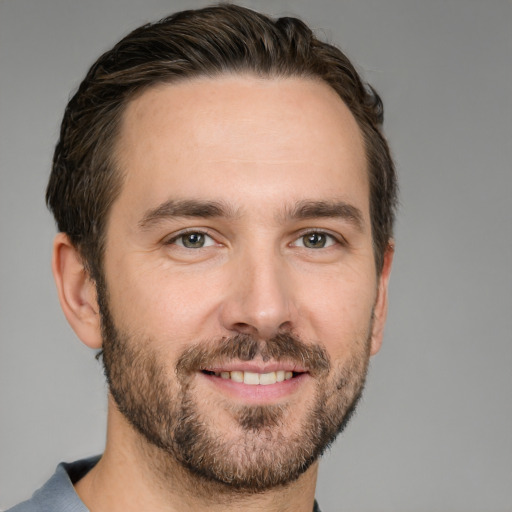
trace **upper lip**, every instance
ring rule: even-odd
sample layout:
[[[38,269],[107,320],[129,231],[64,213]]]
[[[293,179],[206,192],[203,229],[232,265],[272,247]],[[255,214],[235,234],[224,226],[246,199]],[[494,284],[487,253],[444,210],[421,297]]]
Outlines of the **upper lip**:
[[[271,362],[267,363],[251,361],[247,362],[238,361],[240,362],[233,361],[233,362],[209,365],[201,369],[204,370],[214,372],[228,372],[235,371],[250,372],[262,374],[280,371],[289,371],[297,373],[304,373],[308,371],[308,369],[296,363],[283,361],[279,362]]]

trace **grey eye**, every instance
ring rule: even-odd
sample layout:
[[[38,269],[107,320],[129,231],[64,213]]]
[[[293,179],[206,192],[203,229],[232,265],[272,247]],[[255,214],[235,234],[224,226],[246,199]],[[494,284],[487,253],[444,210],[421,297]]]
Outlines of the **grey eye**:
[[[294,241],[292,245],[296,247],[300,247],[310,249],[321,249],[326,248],[333,245],[337,243],[336,239],[332,235],[318,231],[311,231],[311,232],[304,234]]]
[[[313,249],[324,248],[327,243],[327,236],[322,233],[310,233],[302,237],[302,242],[305,247]]]
[[[184,247],[192,249],[201,248],[208,246],[214,245],[214,242],[212,238],[204,233],[198,232],[191,232],[182,235],[178,237],[175,241],[176,244]]]

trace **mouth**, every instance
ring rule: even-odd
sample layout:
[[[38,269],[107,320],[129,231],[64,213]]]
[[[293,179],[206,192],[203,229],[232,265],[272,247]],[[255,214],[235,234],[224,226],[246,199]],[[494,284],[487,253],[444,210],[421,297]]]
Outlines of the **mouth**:
[[[235,370],[227,371],[202,370],[202,373],[209,376],[244,384],[252,386],[266,386],[291,380],[306,372],[299,372],[287,370],[280,370],[262,373],[251,371]]]
[[[305,368],[300,368],[296,365],[277,363],[269,365],[260,365],[256,363],[241,362],[229,364],[221,367],[203,368],[198,372],[202,379],[220,392],[244,403],[261,404],[269,404],[290,397],[306,384],[310,376],[309,371]]]

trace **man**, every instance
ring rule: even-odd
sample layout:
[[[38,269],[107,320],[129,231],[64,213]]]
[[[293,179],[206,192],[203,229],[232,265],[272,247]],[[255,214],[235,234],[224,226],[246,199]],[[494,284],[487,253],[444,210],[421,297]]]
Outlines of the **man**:
[[[237,6],[225,5],[196,11],[186,11],[136,30],[103,55],[92,67],[65,111],[46,199],[60,229],[54,244],[53,269],[62,308],[71,326],[86,346],[100,350],[110,391],[106,448],[103,456],[60,466],[51,480],[28,501],[11,510],[85,511],[150,510],[318,510],[314,499],[319,457],[345,426],[362,392],[369,358],[380,349],[387,307],[387,288],[393,254],[392,231],[396,198],[396,179],[387,144],[380,131],[383,116],[379,97],[361,81],[350,62],[339,50],[316,39],[305,24],[289,17],[276,20]]]

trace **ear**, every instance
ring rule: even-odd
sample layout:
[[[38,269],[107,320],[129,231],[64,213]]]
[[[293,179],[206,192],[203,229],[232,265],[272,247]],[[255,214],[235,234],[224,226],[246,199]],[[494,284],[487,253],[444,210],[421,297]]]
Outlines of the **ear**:
[[[59,300],[63,311],[69,323],[82,342],[89,347],[95,349],[101,348],[102,344],[100,317],[95,285],[84,266],[81,257],[65,233],[58,233],[55,238],[53,248],[52,269],[57,288]]]
[[[382,344],[384,329],[388,308],[388,287],[394,253],[394,241],[390,239],[384,255],[383,265],[379,280],[377,292],[377,297],[374,309],[374,315],[372,331],[371,348],[370,355],[375,355],[380,349]]]

